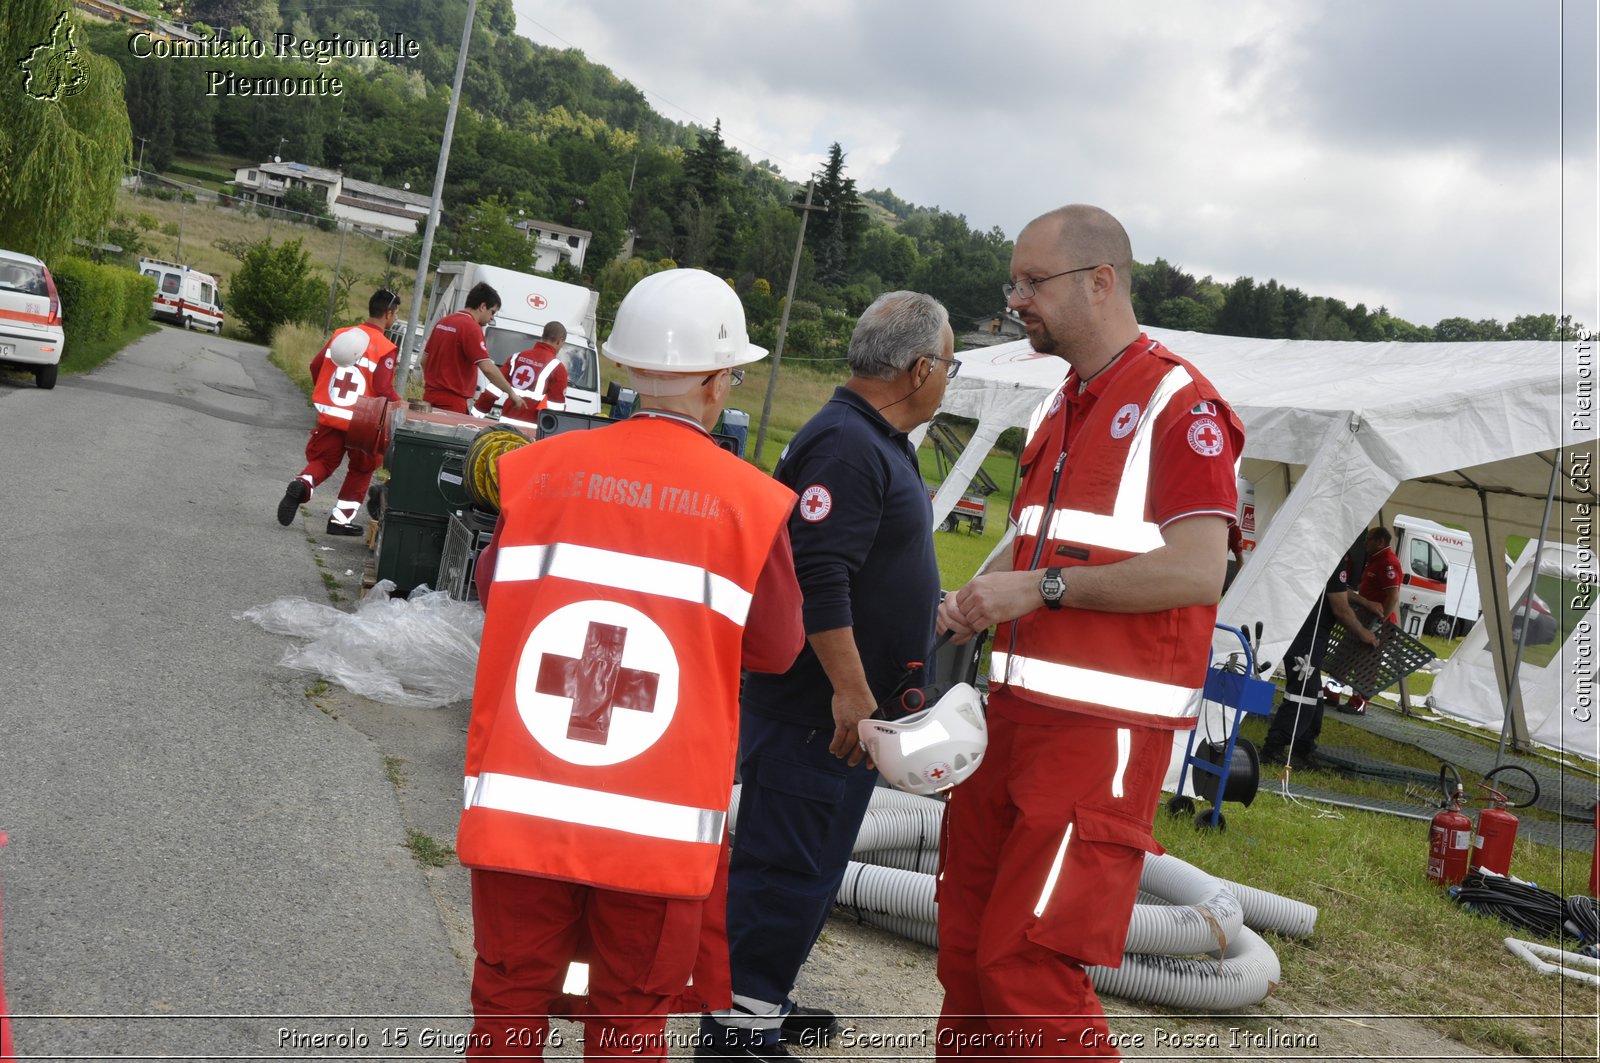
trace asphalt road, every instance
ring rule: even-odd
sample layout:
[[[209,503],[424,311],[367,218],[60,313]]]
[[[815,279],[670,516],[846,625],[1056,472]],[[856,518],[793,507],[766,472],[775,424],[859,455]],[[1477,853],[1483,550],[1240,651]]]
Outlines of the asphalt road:
[[[37,1058],[299,1058],[378,1054],[406,1028],[409,1054],[453,1055],[419,1046],[422,1030],[465,1031],[468,957],[460,869],[423,869],[406,845],[409,826],[451,844],[465,707],[400,715],[339,692],[308,698],[310,677],[276,665],[289,641],[233,618],[240,611],[290,594],[327,602],[323,571],[333,573],[349,601],[365,554],[359,541],[326,539],[321,528],[337,485],[321,489],[302,520],[286,530],[272,518],[284,485],[299,469],[312,413],[260,347],[163,328],[93,373],[38,392],[28,377],[0,376],[0,817],[4,975],[19,1055]],[[390,731],[390,750],[369,734]]]

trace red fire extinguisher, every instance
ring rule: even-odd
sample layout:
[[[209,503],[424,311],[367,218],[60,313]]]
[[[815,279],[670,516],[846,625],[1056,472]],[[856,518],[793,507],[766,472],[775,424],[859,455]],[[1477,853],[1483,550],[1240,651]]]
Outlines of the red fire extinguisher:
[[[1443,796],[1440,810],[1431,821],[1429,850],[1426,873],[1429,880],[1446,887],[1460,883],[1467,872],[1472,834],[1472,821],[1460,810],[1465,794],[1459,775],[1451,765],[1443,764],[1440,773],[1440,785]]]
[[[1537,781],[1531,773],[1514,765],[1503,765],[1486,774],[1480,785],[1490,794],[1490,804],[1480,811],[1473,837],[1474,854],[1471,862],[1472,866],[1503,876],[1509,875],[1519,820],[1506,809],[1525,807],[1537,800],[1539,790]],[[1516,773],[1526,777],[1531,795],[1520,801],[1513,801],[1501,790],[1492,785],[1497,776],[1512,774]]]

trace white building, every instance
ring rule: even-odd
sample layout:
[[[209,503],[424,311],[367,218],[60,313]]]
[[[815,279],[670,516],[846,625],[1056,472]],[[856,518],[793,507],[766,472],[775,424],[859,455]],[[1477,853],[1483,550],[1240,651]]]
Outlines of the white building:
[[[574,268],[581,271],[592,233],[588,231],[539,220],[526,220],[515,223],[536,244],[534,269],[543,272],[551,272],[558,262],[565,260]]]
[[[417,230],[416,223],[427,216],[430,204],[429,198],[408,191],[343,177],[341,172],[296,162],[268,162],[252,167],[237,168],[234,180],[236,196],[243,203],[284,208],[284,195],[292,189],[307,190],[321,199],[341,227],[356,229],[387,237],[413,235]]]

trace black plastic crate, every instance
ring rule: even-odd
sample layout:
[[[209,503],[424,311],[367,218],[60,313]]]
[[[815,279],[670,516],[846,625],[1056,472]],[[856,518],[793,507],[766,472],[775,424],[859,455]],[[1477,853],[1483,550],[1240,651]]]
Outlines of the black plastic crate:
[[[448,536],[448,517],[389,510],[380,523],[380,532],[377,547],[377,580],[389,579],[395,583],[395,596],[407,596],[418,584],[427,584],[433,589]]]

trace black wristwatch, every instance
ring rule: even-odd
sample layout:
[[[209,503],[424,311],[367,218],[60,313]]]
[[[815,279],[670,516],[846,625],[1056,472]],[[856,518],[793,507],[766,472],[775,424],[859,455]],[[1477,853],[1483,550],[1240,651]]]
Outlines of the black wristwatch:
[[[1038,586],[1045,605],[1051,609],[1060,609],[1066,585],[1062,575],[1062,568],[1046,568]]]

